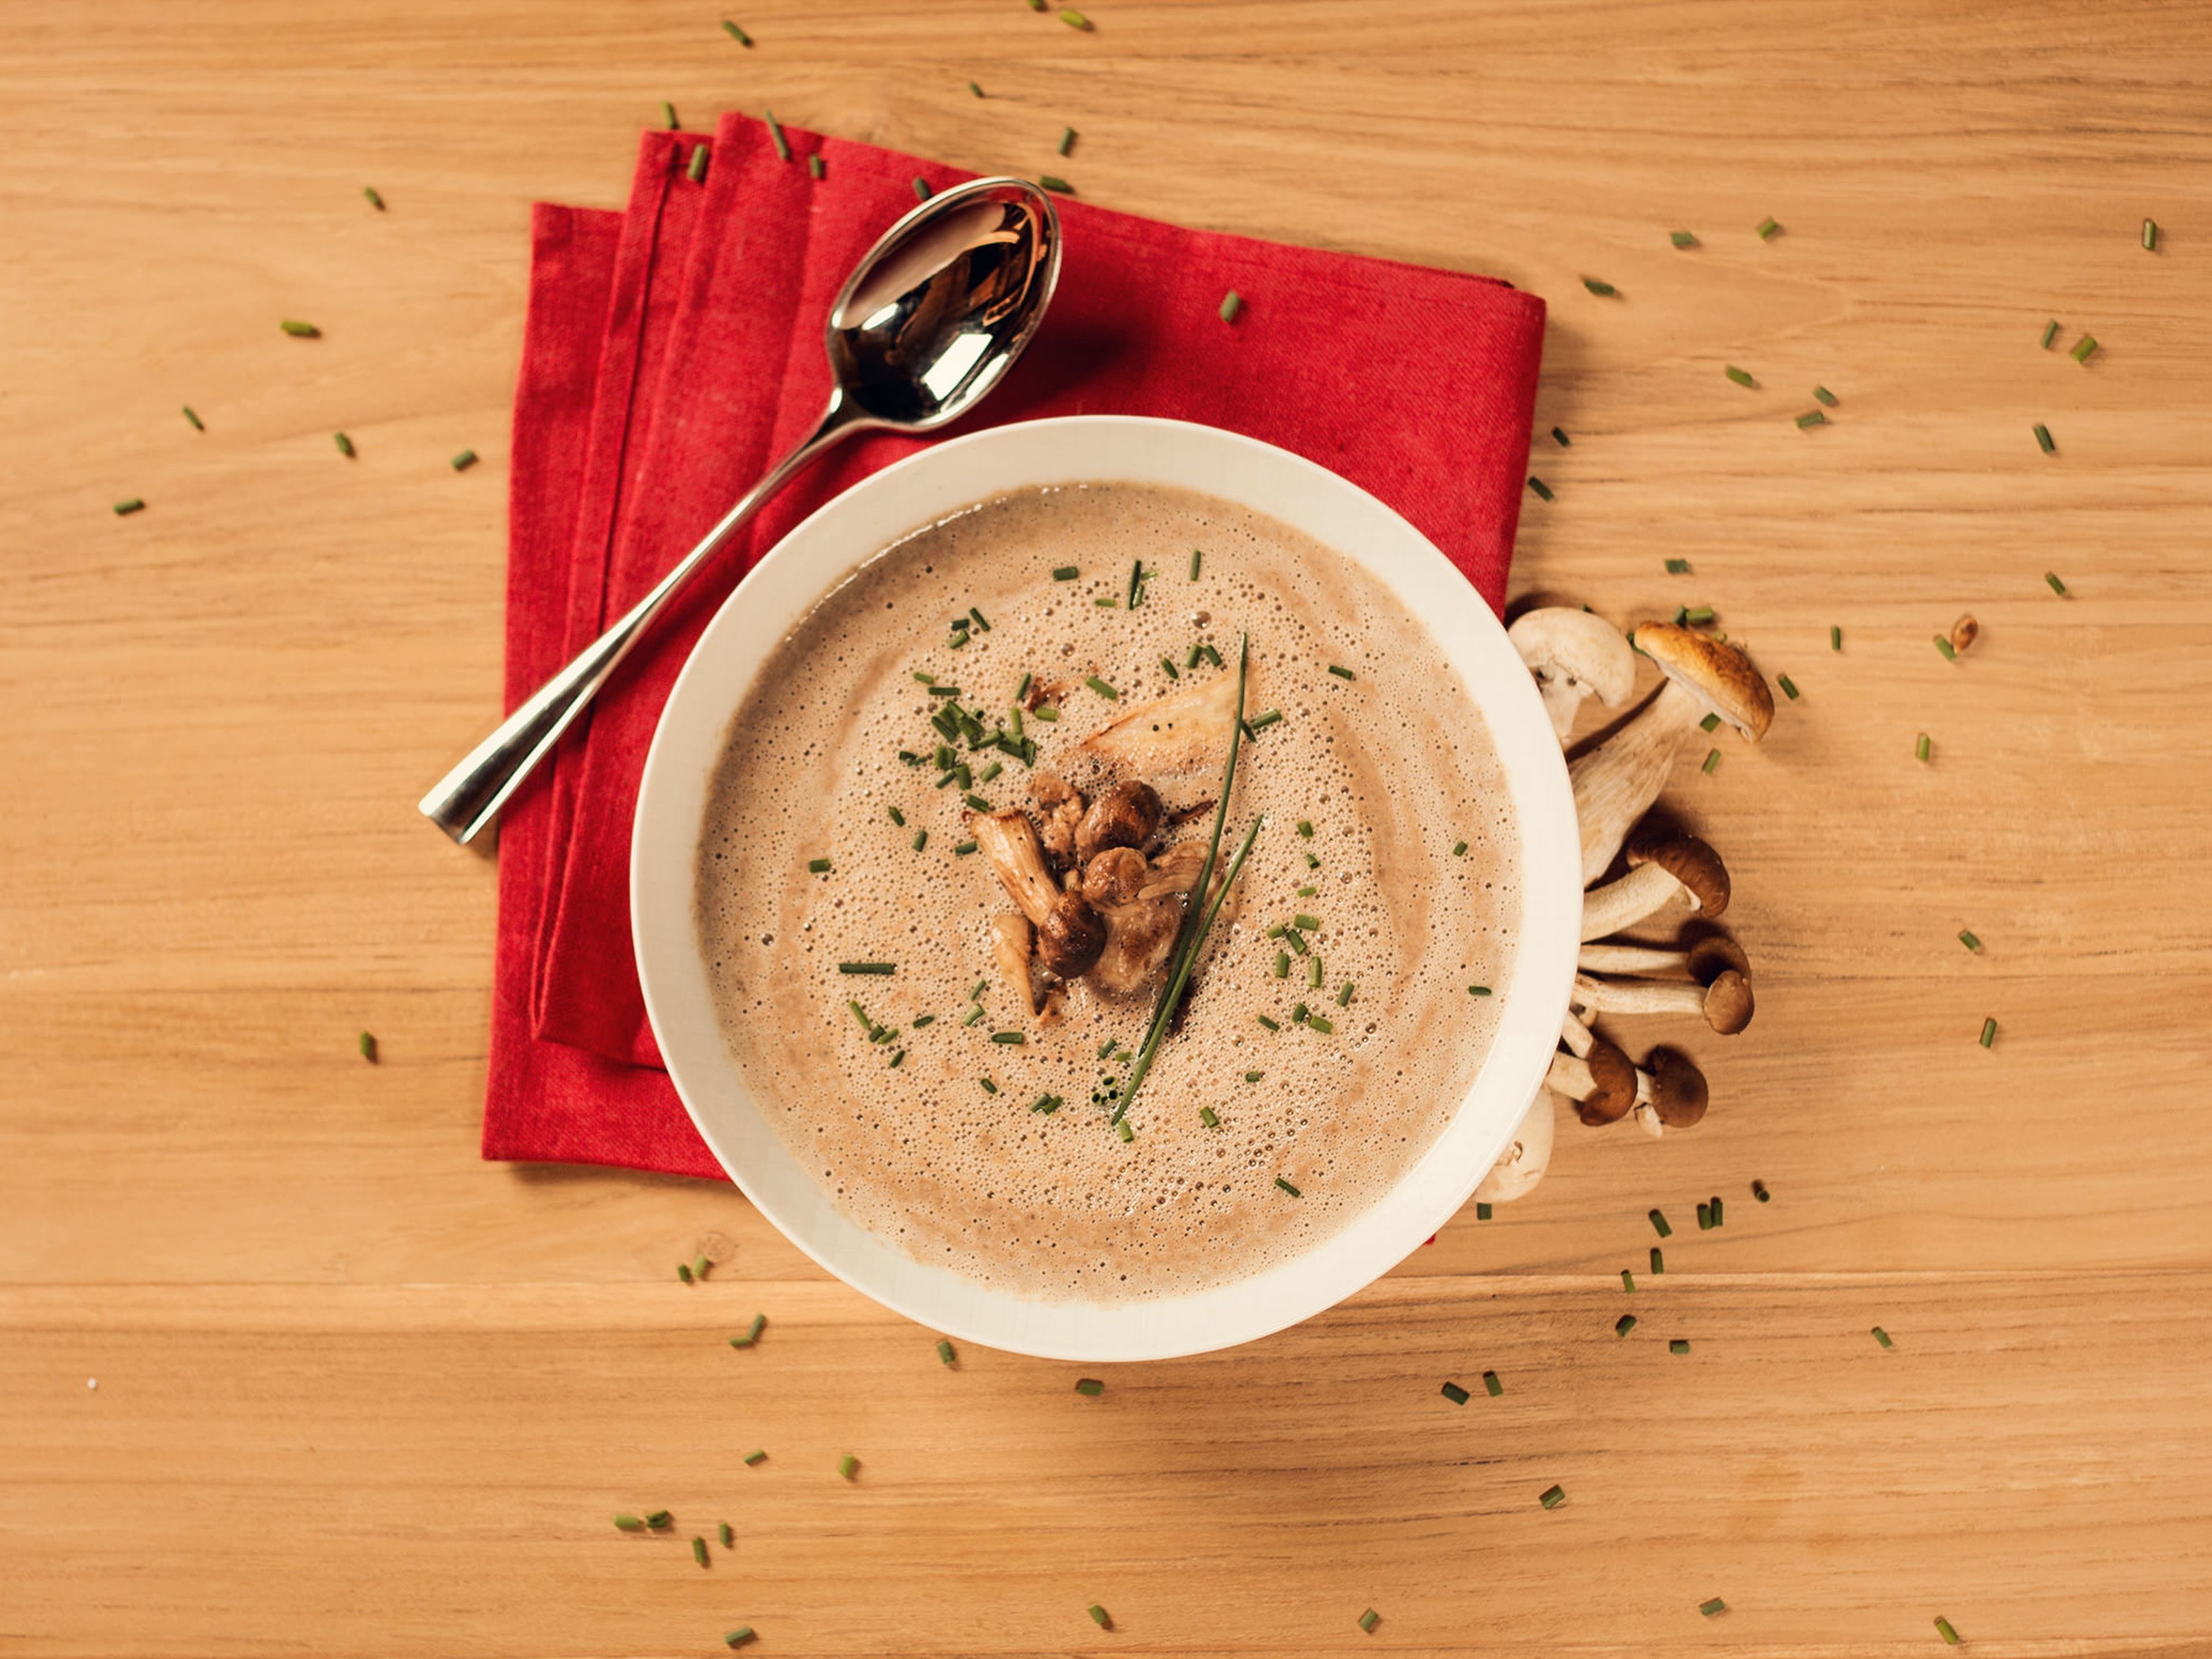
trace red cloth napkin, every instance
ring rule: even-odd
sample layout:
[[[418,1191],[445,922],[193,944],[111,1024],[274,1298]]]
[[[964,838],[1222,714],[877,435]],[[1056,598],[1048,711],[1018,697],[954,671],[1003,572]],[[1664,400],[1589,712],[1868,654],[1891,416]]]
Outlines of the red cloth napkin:
[[[819,415],[830,387],[821,331],[829,305],[857,258],[912,201],[917,176],[938,190],[974,175],[878,149],[787,128],[793,160],[780,159],[763,124],[726,115],[715,131],[704,184],[686,178],[693,135],[647,133],[625,214],[538,208],[530,307],[514,437],[507,692],[510,707],[641,594]],[[1492,279],[1180,228],[1062,198],[1064,263],[1051,313],[1020,364],[962,429],[1083,411],[1142,413],[1205,422],[1272,441],[1326,465],[1405,514],[1500,608],[1525,471],[1544,316],[1543,302]],[[631,657],[547,769],[507,810],[501,829],[499,949],[483,1150],[486,1158],[596,1162],[685,1174],[720,1175],[659,1066],[630,952],[626,867],[638,779],[663,702],[700,629],[759,554],[823,501],[929,441],[878,434],[851,441],[793,483]],[[1234,324],[1218,314],[1231,289],[1246,302]]]

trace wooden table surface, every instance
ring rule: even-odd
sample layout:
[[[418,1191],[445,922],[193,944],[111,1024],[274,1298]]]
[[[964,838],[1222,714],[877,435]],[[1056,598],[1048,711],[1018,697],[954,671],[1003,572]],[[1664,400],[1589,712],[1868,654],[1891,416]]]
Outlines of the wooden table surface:
[[[0,74],[0,1655],[705,1654],[741,1623],[788,1655],[1928,1653],[1940,1614],[1985,1654],[2108,1655],[2212,1651],[2212,1130],[2206,802],[2212,798],[2212,14],[2190,3],[1096,0],[1089,33],[1006,0],[746,0],[750,52],[679,0],[12,4]],[[1734,1042],[1669,1025],[1707,1064],[1717,1104],[1693,1134],[1563,1130],[1548,1182],[1486,1224],[1467,1213],[1373,1290],[1297,1329],[1233,1353],[1112,1370],[1098,1401],[1073,1392],[1078,1369],[969,1349],[947,1370],[922,1332],[825,1279],[723,1185],[478,1161],[495,870],[424,825],[411,803],[495,712],[507,423],[533,198],[614,205],[662,97],[694,125],[740,106],[986,169],[1066,171],[1088,198],[1172,220],[1502,275],[1551,301],[1538,447],[1515,578],[1628,620],[1702,602],[1801,690],[1764,744],[1669,791],[1731,859],[1762,1012]],[[715,1229],[737,1254],[700,1287],[672,1273]],[[1676,1224],[1663,1279],[1644,1272],[1655,1203]],[[1956,665],[1929,643],[1962,611],[1984,633]],[[726,1518],[738,1541],[700,1571],[686,1540]],[[611,1514],[665,1506],[671,1535],[623,1536]],[[1796,428],[1815,382],[1841,398],[1826,428]],[[772,1334],[745,1353],[722,1340],[759,1309]]]

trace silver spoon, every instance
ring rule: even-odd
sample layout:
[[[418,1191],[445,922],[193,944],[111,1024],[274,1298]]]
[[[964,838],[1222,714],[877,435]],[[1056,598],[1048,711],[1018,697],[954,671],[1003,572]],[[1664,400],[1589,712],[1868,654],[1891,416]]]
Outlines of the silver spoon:
[[[851,434],[872,428],[925,433],[957,419],[996,386],[1033,336],[1054,289],[1061,248],[1056,214],[1048,196],[1024,180],[1002,177],[975,180],[926,200],[895,223],[859,263],[831,308],[825,339],[835,383],[826,411],[814,431],[769,471],[636,605],[521,705],[422,799],[418,809],[459,842],[466,843],[494,820],[516,787],[540,763],[661,611],[776,491],[823,451]]]

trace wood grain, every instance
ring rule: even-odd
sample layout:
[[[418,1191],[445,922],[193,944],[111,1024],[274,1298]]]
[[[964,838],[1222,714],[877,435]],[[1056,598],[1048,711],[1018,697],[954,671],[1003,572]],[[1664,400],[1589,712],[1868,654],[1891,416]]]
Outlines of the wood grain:
[[[1944,1613],[1978,1651],[2039,1656],[2212,1652],[2211,1145],[2206,800],[2212,798],[2211,18],[2196,3],[2069,5],[1095,0],[1087,34],[1006,0],[746,5],[750,52],[678,3],[16,4],[0,62],[0,1654],[687,1654],[744,1622],[787,1654],[1926,1652]],[[1229,1355],[1115,1370],[1091,1402],[1066,1368],[970,1350],[948,1371],[921,1333],[827,1280],[721,1186],[477,1161],[494,870],[428,831],[410,804],[495,711],[507,422],[533,198],[611,205],[664,96],[693,127],[738,106],[984,168],[1065,172],[1089,199],[1188,222],[1504,276],[1551,301],[1538,450],[1514,584],[1631,620],[1699,602],[1801,690],[1764,745],[1677,778],[1669,801],[1729,854],[1762,1012],[1732,1043],[1657,1025],[1706,1063],[1717,1104],[1694,1134],[1565,1132],[1545,1186],[1489,1223],[1465,1214],[1385,1282],[1309,1326]],[[705,1286],[669,1277],[710,1228],[738,1248]],[[611,1513],[666,1504],[674,1539],[617,1534]],[[702,1573],[684,1540],[726,1517],[738,1544]],[[1929,641],[1966,610],[1984,633],[1955,665]],[[1663,1278],[1648,1274],[1651,1204],[1675,1218]],[[1841,399],[1825,428],[1795,427],[1817,383]],[[752,1352],[722,1341],[758,1309],[773,1322]],[[1727,1225],[1686,1224],[1718,1191]]]

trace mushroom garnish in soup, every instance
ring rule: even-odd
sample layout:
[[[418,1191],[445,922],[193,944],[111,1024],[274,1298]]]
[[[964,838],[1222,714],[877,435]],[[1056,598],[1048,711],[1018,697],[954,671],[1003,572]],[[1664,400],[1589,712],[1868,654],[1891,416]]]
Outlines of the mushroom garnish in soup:
[[[853,1218],[919,1260],[1044,1298],[1111,1301],[1185,1291],[1249,1275],[1310,1248],[1377,1200],[1433,1141],[1469,1089],[1493,1038],[1501,1001],[1468,988],[1509,986],[1521,902],[1509,799],[1484,718],[1418,618],[1351,559],[1261,514],[1193,491],[1108,482],[1008,493],[908,535],[831,591],[767,659],[731,723],[709,793],[696,875],[696,920],[726,1041],[743,1078],[786,1145]],[[1195,903],[1221,900],[1139,1093],[1121,1100]],[[1237,710],[1239,641],[1249,641],[1242,739],[1225,811],[1218,800]],[[1198,890],[1218,812],[1226,824],[1208,888]],[[1232,852],[1257,825],[1249,854],[1224,893]]]

